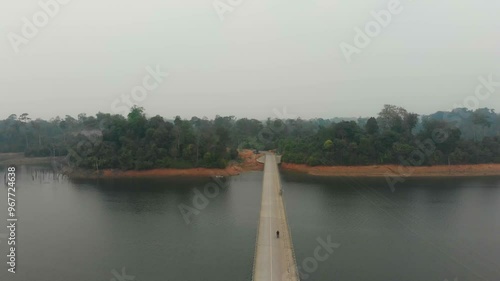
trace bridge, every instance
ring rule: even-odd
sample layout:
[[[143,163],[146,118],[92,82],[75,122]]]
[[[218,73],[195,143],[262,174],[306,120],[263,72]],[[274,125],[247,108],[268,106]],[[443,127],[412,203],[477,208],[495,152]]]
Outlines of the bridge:
[[[266,152],[265,156],[257,160],[264,163],[264,172],[262,198],[260,215],[256,245],[254,260],[253,281],[300,281],[296,264],[291,235],[286,216],[286,211],[282,196],[282,192],[277,164],[281,158],[271,153]],[[279,238],[276,237],[276,230],[279,230]]]

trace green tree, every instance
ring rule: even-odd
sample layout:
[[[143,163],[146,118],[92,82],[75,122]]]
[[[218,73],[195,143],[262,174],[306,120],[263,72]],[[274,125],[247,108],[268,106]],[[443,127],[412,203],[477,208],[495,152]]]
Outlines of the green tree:
[[[379,130],[379,128],[377,120],[373,117],[372,117],[370,118],[369,118],[365,126],[365,131],[366,129],[367,134],[371,135],[375,135],[378,134]]]

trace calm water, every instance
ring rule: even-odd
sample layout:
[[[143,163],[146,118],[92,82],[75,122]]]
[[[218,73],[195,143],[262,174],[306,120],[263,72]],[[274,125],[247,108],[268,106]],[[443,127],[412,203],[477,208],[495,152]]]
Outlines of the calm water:
[[[283,183],[298,265],[311,271],[301,270],[309,280],[345,280],[396,281],[405,280],[414,281],[473,280],[500,280],[500,178],[412,179],[396,186],[396,190],[392,193],[384,179],[334,178],[315,178],[293,174],[283,174]],[[311,260],[318,245],[317,238],[326,239],[329,235],[332,242],[340,244],[326,261],[317,262],[317,269],[313,271],[315,264]]]
[[[204,192],[205,185],[214,180],[129,180],[73,182],[33,181],[28,168],[24,167],[18,173],[18,186],[17,190],[19,227],[17,235],[19,244],[18,248],[19,264],[14,278],[6,272],[7,266],[1,266],[0,280],[45,281],[83,281],[114,280],[113,270],[135,276],[135,281],[247,280],[251,278],[256,235],[256,229],[260,206],[261,172],[248,173],[232,179],[229,187],[221,189],[220,194],[209,201],[208,205],[197,215],[192,216],[190,224],[186,224],[178,207],[180,203],[193,207],[194,189]],[[6,226],[6,189],[2,187],[2,199],[0,203],[0,223]],[[4,238],[0,246],[0,264],[6,265],[7,245]],[[0,233],[6,233],[3,227]]]
[[[88,181],[76,181],[31,180],[31,171],[37,167],[20,167],[18,174],[18,266],[16,275],[7,274],[5,265],[0,272],[0,280],[35,280],[40,281],[119,280],[113,274],[113,270],[135,277],[133,281],[250,280],[251,276],[257,223],[260,207],[262,172],[246,173],[231,179],[226,187],[206,202],[197,201],[198,207],[207,204],[199,213],[190,217],[190,224],[186,223],[178,208],[179,204],[192,207],[195,191],[203,192],[208,183],[215,184],[211,179],[168,179]],[[395,192],[391,192],[383,179],[317,178],[294,174],[282,174],[282,180],[297,259],[305,280],[385,281],[420,280],[500,280],[500,178],[434,179],[409,180],[397,186]],[[319,239],[328,240],[340,245],[323,261],[312,261]],[[6,224],[6,189],[2,189],[0,204],[0,224]],[[0,262],[6,265],[7,244],[5,238],[0,235]]]

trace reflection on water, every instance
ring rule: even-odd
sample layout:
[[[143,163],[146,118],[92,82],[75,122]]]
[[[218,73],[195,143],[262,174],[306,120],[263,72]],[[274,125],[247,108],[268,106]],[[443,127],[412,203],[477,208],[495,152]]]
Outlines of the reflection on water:
[[[136,280],[206,280],[210,281],[231,280],[251,280],[256,233],[260,208],[262,172],[245,173],[230,180],[228,188],[224,188],[186,223],[178,208],[181,203],[193,207],[194,190],[203,191],[210,179],[169,178],[70,181],[66,179],[46,177],[41,181],[33,176],[33,171],[42,167],[26,166],[19,167],[17,196],[19,224],[18,233],[18,269],[15,275],[7,274],[7,270],[0,270],[0,280],[37,280],[41,281],[92,280],[117,280],[115,274],[124,272]],[[364,178],[321,178],[283,172],[284,195],[297,259],[305,280],[370,280],[374,281],[403,280],[500,280],[500,178],[437,178],[409,179],[392,193],[384,179]],[[327,241],[329,236],[336,247],[325,261],[315,259],[315,249],[320,245],[318,238]],[[6,200],[0,200],[0,221],[6,221]],[[0,229],[0,253],[7,253],[7,245]],[[6,254],[0,254],[0,263],[6,264]],[[4,189],[2,199],[7,195]]]
[[[32,167],[20,167],[18,173],[18,187],[17,194],[19,205],[18,253],[19,259],[18,272],[12,276],[0,270],[0,280],[110,280],[115,277],[112,272],[121,273],[124,268],[126,274],[140,280],[247,280],[251,277],[258,212],[260,205],[260,197],[262,172],[247,173],[231,179],[228,188],[222,189],[199,214],[192,217],[190,224],[186,224],[178,208],[179,204],[193,205],[194,189],[202,190],[211,179],[137,179],[73,181],[52,179],[47,177],[41,182],[32,178]],[[0,252],[6,253],[7,243],[0,243]],[[0,210],[8,209],[3,199],[0,203]],[[0,254],[0,262],[6,264],[6,255]],[[6,216],[3,210],[0,214],[0,220],[5,222]]]
[[[333,240],[342,246],[327,260],[319,264],[308,280],[452,280],[456,277],[460,280],[500,280],[500,195],[500,177],[480,178],[435,178],[409,179],[392,193],[384,179],[368,178],[322,178],[293,174],[283,174],[283,182],[298,264],[302,265],[316,247],[316,238],[331,235]]]

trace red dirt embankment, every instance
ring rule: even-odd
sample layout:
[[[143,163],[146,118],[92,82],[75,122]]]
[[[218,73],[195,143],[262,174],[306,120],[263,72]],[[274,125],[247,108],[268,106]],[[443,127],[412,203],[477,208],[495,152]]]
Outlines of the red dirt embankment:
[[[405,167],[397,165],[348,166],[317,166],[313,167],[300,164],[281,163],[281,170],[299,172],[317,176],[328,176],[383,177],[387,175],[406,177],[411,176],[415,177],[462,176],[487,176],[500,175],[500,164],[459,165],[443,166],[429,166]],[[231,164],[225,169],[194,168],[188,169],[158,169],[139,171],[104,170],[99,173],[87,171],[81,172],[75,172],[71,176],[75,178],[115,178],[138,177],[160,177],[179,176],[198,177],[221,176],[231,176],[239,174],[246,171],[256,171],[263,170],[263,165],[256,160],[264,154],[254,154],[252,150],[243,150],[239,152],[240,161]]]
[[[240,162],[231,163],[227,168],[223,169],[198,168],[184,169],[157,169],[138,171],[103,170],[100,174],[96,174],[74,175],[74,177],[86,177],[84,178],[93,177],[115,178],[130,177],[157,177],[180,176],[200,177],[219,176],[230,176],[237,175],[245,171],[263,170],[263,165],[255,161],[263,154],[255,154],[250,150],[243,150],[239,152]]]
[[[409,166],[407,167],[396,165],[352,166],[317,166],[313,167],[300,164],[281,163],[281,169],[285,170],[305,173],[318,176],[352,176],[383,177],[387,175],[408,177],[409,176],[415,177],[464,176],[485,176],[500,175],[500,164],[488,164],[466,165],[434,166]]]

